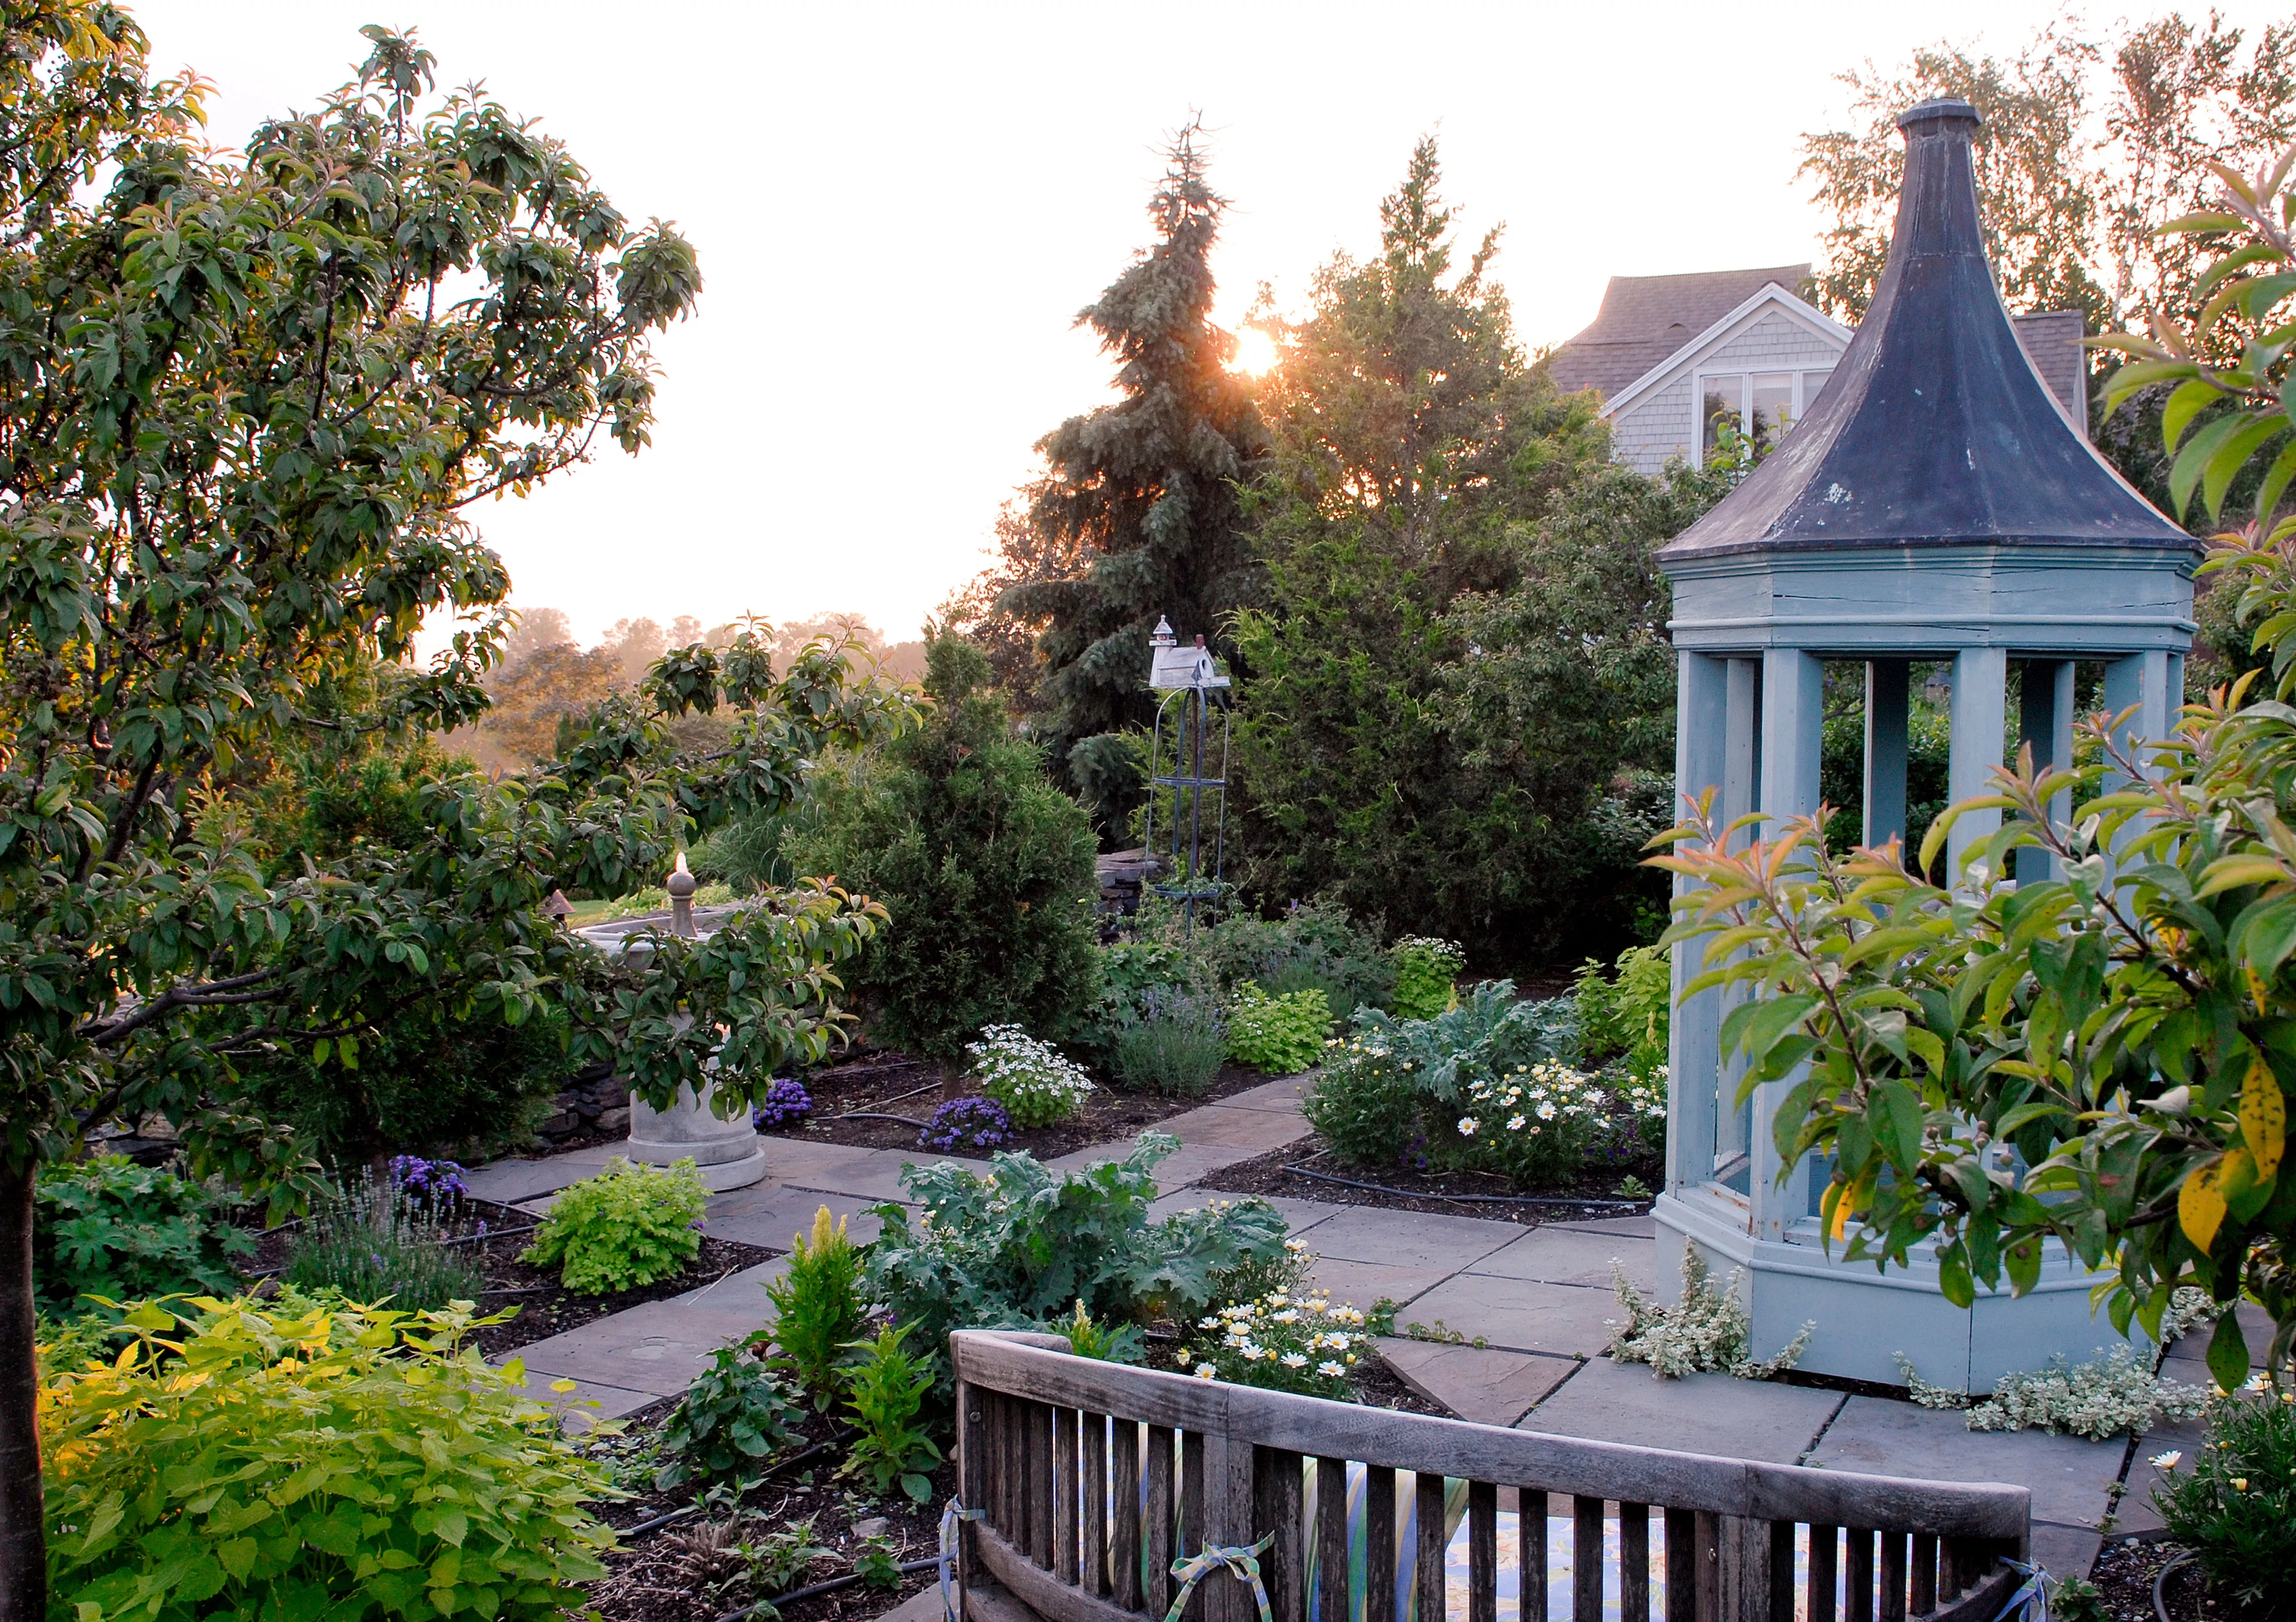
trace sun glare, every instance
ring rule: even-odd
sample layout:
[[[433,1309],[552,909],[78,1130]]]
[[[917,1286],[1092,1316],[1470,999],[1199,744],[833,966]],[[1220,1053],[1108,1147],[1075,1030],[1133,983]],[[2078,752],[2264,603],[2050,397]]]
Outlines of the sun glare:
[[[1260,375],[1275,365],[1279,358],[1275,340],[1267,332],[1256,328],[1246,328],[1236,334],[1236,349],[1229,365],[1232,371],[1249,375]]]

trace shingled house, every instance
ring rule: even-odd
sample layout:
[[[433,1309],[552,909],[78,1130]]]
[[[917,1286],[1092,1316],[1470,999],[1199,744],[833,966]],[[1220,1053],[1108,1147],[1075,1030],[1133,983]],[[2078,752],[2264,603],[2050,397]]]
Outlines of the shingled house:
[[[1813,405],[1853,333],[1793,292],[1806,282],[1812,268],[1804,264],[1703,273],[1611,278],[1594,324],[1556,348],[1548,362],[1554,383],[1567,391],[1591,388],[1602,394],[1616,459],[1644,473],[1657,473],[1671,458],[1694,460],[1714,448],[1719,424],[1732,420],[1761,445],[1771,441]],[[2072,423],[2087,435],[2082,316],[2077,311],[2050,311],[2013,317],[2021,344]]]

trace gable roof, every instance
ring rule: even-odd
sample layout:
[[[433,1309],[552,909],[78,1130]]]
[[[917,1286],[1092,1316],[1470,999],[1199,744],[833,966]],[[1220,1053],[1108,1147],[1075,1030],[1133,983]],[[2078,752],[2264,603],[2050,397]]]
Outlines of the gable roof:
[[[1552,351],[1548,372],[1557,388],[1566,392],[1593,387],[1609,397],[1636,382],[1773,282],[1790,291],[1800,287],[1810,274],[1810,264],[1802,264],[1700,273],[1611,278],[1594,323]]]

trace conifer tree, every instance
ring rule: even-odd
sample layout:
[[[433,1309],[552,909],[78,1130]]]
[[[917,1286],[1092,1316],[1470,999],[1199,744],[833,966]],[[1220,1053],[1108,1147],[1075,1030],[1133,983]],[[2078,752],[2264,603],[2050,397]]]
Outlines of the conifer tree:
[[[1078,557],[1084,566],[1071,578],[1033,580],[1007,589],[998,605],[1004,613],[1042,623],[1039,735],[1064,775],[1078,740],[1147,722],[1147,638],[1160,613],[1185,635],[1204,634],[1220,646],[1228,618],[1250,595],[1254,557],[1242,526],[1241,493],[1263,456],[1266,436],[1245,382],[1229,370],[1234,339],[1210,321],[1216,285],[1209,260],[1226,202],[1210,188],[1200,124],[1190,124],[1168,145],[1167,171],[1149,206],[1158,239],[1079,316],[1117,362],[1120,400],[1067,421],[1037,443],[1048,471],[1029,491],[1026,528],[1037,546]]]

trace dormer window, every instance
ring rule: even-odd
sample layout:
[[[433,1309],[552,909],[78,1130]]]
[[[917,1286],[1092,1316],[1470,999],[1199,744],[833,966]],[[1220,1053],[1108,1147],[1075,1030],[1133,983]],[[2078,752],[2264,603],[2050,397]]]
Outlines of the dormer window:
[[[1750,435],[1757,452],[1768,450],[1815,401],[1832,372],[1829,368],[1786,372],[1700,374],[1696,381],[1696,396],[1701,399],[1702,449],[1710,454],[1718,447],[1721,424],[1726,421]]]

